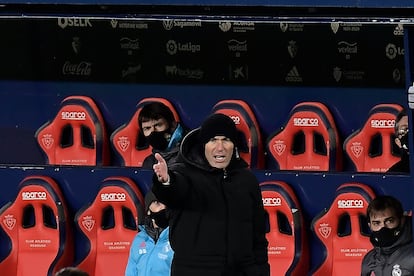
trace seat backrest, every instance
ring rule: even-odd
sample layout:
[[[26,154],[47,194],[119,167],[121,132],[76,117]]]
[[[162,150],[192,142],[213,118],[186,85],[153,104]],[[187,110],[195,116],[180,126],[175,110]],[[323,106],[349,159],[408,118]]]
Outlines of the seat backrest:
[[[326,171],[340,171],[342,168],[342,144],[332,115],[327,107],[323,104],[319,102],[303,102],[296,105],[291,111],[287,123],[277,131],[268,137],[266,144],[270,159],[269,164],[274,161],[276,168],[282,170]]]
[[[362,127],[354,132],[345,139],[343,147],[346,154],[349,158],[354,166],[357,172],[385,172],[394,164],[400,160],[400,153],[398,147],[395,143],[394,129],[396,117],[403,107],[397,104],[380,104],[373,107],[370,111],[367,119]]]
[[[309,255],[308,240],[306,234],[306,229],[301,207],[294,191],[286,182],[280,181],[265,181],[260,184],[264,208],[267,214],[267,232],[266,237],[268,241],[268,257],[270,265],[271,275],[281,275],[304,276],[309,270]]]
[[[5,233],[9,240],[0,242],[2,244],[9,243],[10,252],[4,259],[0,261],[0,271],[2,275],[42,275],[53,276],[59,269],[72,264],[74,256],[74,247],[71,220],[68,220],[68,213],[65,201],[58,185],[52,178],[45,176],[30,176],[22,180],[19,185],[19,190],[17,196],[14,201],[4,205],[0,211],[0,230]]]
[[[212,111],[214,113],[222,113],[232,118],[236,125],[239,135],[239,142],[238,149],[241,157],[248,163],[251,168],[260,169],[264,169],[265,164],[264,153],[264,147],[260,128],[258,122],[252,109],[244,100],[221,100],[214,105]]]
[[[107,276],[120,275],[124,275],[130,248],[133,239],[138,232],[138,225],[143,215],[144,201],[143,197],[136,184],[132,179],[125,177],[109,177],[103,181],[95,199],[92,203],[82,208],[76,213],[75,220],[77,226],[87,239],[89,246],[87,254],[82,259],[77,266],[91,275]]]
[[[366,216],[366,212],[369,202],[375,197],[375,193],[369,186],[359,183],[343,183],[336,191],[336,195],[329,209],[325,209],[312,220],[311,228],[319,241],[323,244],[324,250],[323,254],[324,258],[323,262],[315,269],[312,275],[317,276],[335,275],[338,276],[361,275],[361,263],[364,256],[372,247],[369,238],[369,233],[368,222]]]
[[[124,124],[119,127],[112,133],[110,138],[113,149],[114,148],[115,152],[120,158],[123,166],[129,166],[142,167],[145,158],[152,153],[152,148],[149,144],[145,143],[145,139],[140,129],[138,121],[139,114],[143,106],[151,102],[160,102],[166,105],[172,112],[176,121],[180,123],[180,119],[175,108],[169,100],[162,98],[151,97],[149,98],[145,98],[138,102],[135,112],[129,122]]]
[[[90,97],[84,96],[69,96],[62,101],[60,110],[54,119],[46,123],[37,130],[35,136],[38,144],[45,155],[48,164],[55,165],[109,165],[110,157],[109,137],[108,137],[103,117],[95,102]]]

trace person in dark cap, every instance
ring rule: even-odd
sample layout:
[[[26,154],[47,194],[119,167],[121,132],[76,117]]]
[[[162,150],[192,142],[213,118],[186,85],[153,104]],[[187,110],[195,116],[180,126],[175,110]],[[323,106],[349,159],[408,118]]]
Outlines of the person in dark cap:
[[[169,276],[170,274],[172,258],[174,253],[170,245],[169,238],[169,222],[168,211],[165,205],[159,201],[151,191],[148,191],[145,197],[146,214],[142,225],[139,225],[139,231],[132,242],[125,272],[125,276]]]
[[[159,200],[166,204],[171,211],[170,224],[170,240],[174,253],[171,276],[270,276],[267,251],[268,243],[265,236],[265,213],[258,181],[246,162],[240,158],[237,149],[237,132],[235,124],[231,118],[222,114],[213,114],[206,119],[200,127],[187,134],[184,138],[176,162],[167,164],[160,154],[154,155],[158,161],[153,167],[154,173],[152,190]]]
[[[172,112],[166,105],[160,102],[150,102],[143,107],[138,116],[138,122],[141,133],[145,139],[144,144],[152,146],[153,154],[145,158],[142,166],[143,168],[152,169],[152,165],[157,162],[154,157],[154,153],[158,152],[162,154],[166,160],[175,156],[178,152],[180,143],[187,131],[185,129],[181,124],[176,121]]]

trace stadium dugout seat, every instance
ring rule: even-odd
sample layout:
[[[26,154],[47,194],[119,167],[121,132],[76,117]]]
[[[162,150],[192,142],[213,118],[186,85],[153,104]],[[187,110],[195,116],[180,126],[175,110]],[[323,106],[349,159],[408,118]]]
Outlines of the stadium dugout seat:
[[[370,187],[365,184],[357,183],[344,183],[337,188],[335,197],[329,209],[325,209],[312,220],[311,228],[317,238],[323,245],[324,251],[320,255],[324,258],[322,263],[315,269],[311,275],[316,276],[320,276],[333,275],[338,276],[361,275],[361,263],[364,256],[372,247],[369,237],[370,233],[366,216],[366,212],[369,202],[375,197],[375,193]]]
[[[251,168],[258,169],[264,169],[265,165],[264,151],[264,147],[260,128],[253,111],[249,105],[244,100],[221,100],[214,105],[212,111],[214,113],[222,113],[232,118],[236,125],[239,135],[239,142],[238,149],[241,157],[248,163]]]
[[[138,225],[143,215],[144,209],[144,201],[143,196],[135,183],[132,179],[125,177],[114,177],[104,179],[94,201],[78,211],[75,216],[75,223],[77,227],[87,240],[87,247],[85,256],[81,258],[77,266],[91,275],[107,276],[124,275],[131,244],[133,239],[138,232]]]
[[[74,257],[74,246],[72,228],[72,220],[68,218],[68,212],[64,198],[58,185],[52,178],[45,176],[28,176],[20,182],[17,196],[13,202],[9,202],[0,209],[0,230],[2,233],[1,237],[6,237],[6,240],[0,241],[1,246],[8,244],[9,253],[5,258],[0,261],[0,274],[10,276],[39,275],[54,276],[57,271],[63,267],[72,265]]]
[[[289,118],[285,125],[269,136],[266,142],[267,151],[269,156],[268,165],[270,168],[273,163],[276,169],[283,170],[323,171],[338,171],[342,170],[342,144],[332,115],[327,107],[323,104],[319,102],[303,102],[294,106],[289,115]]]
[[[307,274],[309,270],[309,257],[308,238],[306,235],[306,228],[302,213],[302,209],[296,196],[292,188],[286,182],[280,181],[264,181],[260,185],[264,207],[267,214],[267,232],[266,237],[269,243],[268,248],[268,257],[271,271],[270,276],[288,275],[293,276],[302,276]]]
[[[378,104],[371,109],[365,122],[361,128],[354,132],[345,139],[343,147],[346,154],[349,158],[357,172],[375,172],[380,173],[385,172],[394,164],[400,160],[400,152],[398,147],[395,143],[394,129],[396,116],[402,110],[402,106],[395,104]]]
[[[109,141],[104,120],[98,107],[94,101],[89,97],[85,96],[70,96],[61,101],[61,107],[54,119],[46,123],[37,130],[35,134],[36,141],[45,155],[47,164],[56,165],[89,165],[93,166],[100,165],[109,165],[110,159],[110,150]]]
[[[176,121],[181,122],[177,111],[170,101],[164,98],[143,98],[136,106],[136,110],[129,122],[122,125],[115,130],[110,137],[111,143],[117,155],[121,160],[121,165],[126,166],[142,167],[144,161],[146,157],[152,154],[152,148],[145,140],[138,123],[139,114],[143,106],[151,102],[160,102],[169,107],[173,114]]]

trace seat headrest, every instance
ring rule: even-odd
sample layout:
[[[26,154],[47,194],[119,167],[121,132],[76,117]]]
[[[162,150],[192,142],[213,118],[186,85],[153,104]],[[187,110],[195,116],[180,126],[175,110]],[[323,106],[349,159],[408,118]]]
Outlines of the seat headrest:
[[[140,130],[138,119],[141,109],[147,104],[153,102],[160,102],[167,106],[172,112],[177,123],[181,121],[177,111],[171,102],[164,98],[151,97],[149,98],[145,98],[138,102],[135,112],[129,122],[124,124],[119,127],[112,133],[110,138],[112,146],[120,160],[122,166],[131,166],[142,167],[145,158],[152,153],[152,147],[147,143],[145,138]]]
[[[397,146],[394,141],[394,130],[396,115],[402,110],[402,106],[395,104],[380,104],[373,107],[370,111],[367,119],[362,127],[347,137],[344,142],[343,148],[347,155],[358,172],[385,172],[394,164],[400,160],[400,153]]]
[[[89,244],[89,251],[78,266],[80,268],[92,275],[119,275],[123,274],[127,262],[130,246],[134,237],[138,231],[138,225],[144,213],[144,199],[136,184],[132,179],[120,176],[118,177],[114,176],[105,179],[102,183],[96,197],[92,203],[79,210],[76,215],[75,219],[77,226],[85,236]],[[112,263],[110,267],[106,265]]]
[[[249,105],[244,100],[231,99],[229,100],[222,100],[218,102],[213,106],[212,111],[214,113],[222,113],[232,118],[235,123],[239,136],[238,134],[239,145],[237,145],[240,155],[249,165],[252,168],[259,169],[263,169],[265,165],[264,162],[264,149],[260,127],[253,111]]]
[[[264,207],[268,216],[267,223],[268,230],[266,236],[268,243],[268,255],[271,271],[271,275],[289,275],[296,276],[305,275],[309,269],[309,251],[303,215],[301,207],[294,191],[286,182],[280,181],[264,181],[260,185]]]
[[[108,165],[110,161],[109,148],[109,140],[106,129],[104,120],[97,105],[91,98],[84,96],[71,96],[64,99],[61,103],[61,107],[56,116],[53,120],[46,123],[37,130],[35,136],[38,144],[46,156],[47,164],[58,165]]]
[[[73,240],[71,220],[68,220],[68,211],[65,201],[58,185],[52,178],[45,176],[29,176],[22,180],[19,185],[19,191],[15,201],[6,205],[0,210],[0,227],[6,234],[9,238],[10,248],[9,254],[5,259],[0,261],[0,271],[7,271],[9,275],[54,275],[59,269],[72,264],[74,256]]]
[[[375,193],[368,185],[360,183],[343,183],[336,191],[335,198],[329,208],[324,210],[313,219],[311,226],[312,230],[318,239],[323,245],[325,250],[323,263],[318,266],[315,270],[314,276],[335,275],[360,275],[362,258],[372,247],[369,238],[369,232],[368,223],[366,217],[366,212],[369,202],[375,197]]]
[[[340,143],[339,136],[333,117],[328,109],[324,104],[317,102],[304,102],[296,105],[291,111],[287,123],[268,138],[266,144],[271,160],[275,161],[275,166],[281,170],[331,171],[338,171],[342,169],[342,144]]]

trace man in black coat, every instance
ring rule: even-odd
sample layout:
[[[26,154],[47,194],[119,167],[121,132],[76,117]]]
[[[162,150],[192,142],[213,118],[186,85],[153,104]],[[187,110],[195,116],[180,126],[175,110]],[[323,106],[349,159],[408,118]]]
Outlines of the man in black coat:
[[[170,220],[170,242],[175,253],[173,259],[171,276],[270,276],[267,252],[268,243],[265,236],[265,213],[258,181],[247,165],[240,157],[237,150],[237,131],[233,120],[222,114],[213,114],[204,121],[201,127],[190,132],[183,140],[177,160],[167,166],[166,161],[158,154],[154,155],[158,161],[154,166],[153,191],[159,200],[167,205],[172,211],[172,216]]]

